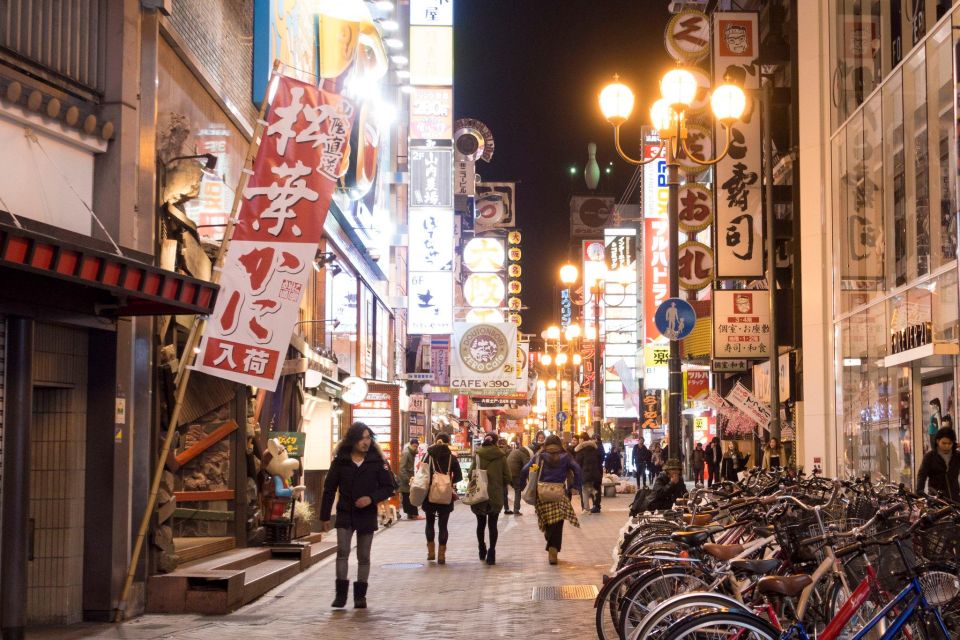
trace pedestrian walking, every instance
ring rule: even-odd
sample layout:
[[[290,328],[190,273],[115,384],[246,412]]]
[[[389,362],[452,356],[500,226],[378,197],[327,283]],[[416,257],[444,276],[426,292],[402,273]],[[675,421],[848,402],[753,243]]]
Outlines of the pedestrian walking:
[[[487,433],[476,453],[478,468],[487,471],[488,492],[489,500],[471,505],[471,509],[477,518],[477,534],[479,557],[490,565],[495,565],[495,552],[498,535],[497,524],[499,514],[503,506],[504,489],[510,482],[511,478],[505,455],[497,445],[498,438],[496,433]],[[485,529],[489,536],[489,547],[485,540]]]
[[[955,431],[951,428],[940,428],[936,434],[936,448],[927,452],[923,458],[918,472],[916,490],[918,494],[927,492],[936,493],[949,500],[956,501],[960,498],[960,452],[956,448],[957,440]]]
[[[349,554],[354,534],[357,542],[357,580],[354,584],[354,606],[359,609],[367,607],[366,598],[371,562],[372,537],[378,526],[377,504],[391,497],[397,489],[390,467],[376,443],[372,432],[363,422],[354,422],[336,448],[334,458],[325,480],[320,513],[320,526],[322,531],[330,531],[330,520],[334,502],[338,495],[336,517],[337,542],[335,596],[332,606],[338,608],[346,606],[349,587],[348,572]]]
[[[503,491],[503,496],[504,514],[510,515],[514,512],[510,509],[509,492],[510,486],[504,482]],[[498,442],[498,446],[504,454],[505,456],[509,457],[509,455],[512,450],[506,439],[501,437]]]
[[[695,485],[696,486],[702,486],[703,484],[705,459],[705,452],[702,443],[698,442],[695,446],[692,456],[692,461]]]
[[[720,480],[720,468],[723,455],[719,437],[714,437],[706,449],[705,457],[708,473],[708,486],[711,486]]]
[[[650,464],[651,478],[654,479],[659,476],[664,461],[663,452],[660,442],[654,443],[650,450],[651,458]]]
[[[514,491],[514,507],[513,511],[514,515],[522,515],[521,510],[521,496],[526,484],[521,476],[523,467],[527,464],[534,454],[533,448],[529,446],[522,446],[510,452],[507,458],[507,463],[511,476],[511,485]]]
[[[535,435],[534,439],[530,446],[535,453],[543,447],[546,437],[545,431],[537,431]]]
[[[620,476],[623,471],[623,466],[622,457],[617,446],[613,445],[610,452],[606,456],[604,464],[604,468],[607,474],[608,473]]]
[[[763,449],[761,464],[763,469],[776,469],[783,466],[784,454],[781,446],[777,438],[771,437],[764,446]]]
[[[410,482],[414,475],[417,457],[419,453],[419,438],[411,438],[408,444],[404,449],[400,459],[399,478],[399,490],[401,494],[401,499],[403,512],[407,515],[407,520],[419,520],[423,518],[419,514],[418,508],[410,502]]]
[[[743,458],[736,442],[727,442],[727,449],[724,453],[721,462],[721,468],[720,475],[722,480],[736,482],[738,478],[737,476],[743,464]]]
[[[575,452],[581,441],[580,435],[573,434],[569,442],[566,447],[566,451],[572,456],[575,456]]]
[[[637,476],[637,483],[639,487],[642,480],[642,486],[646,488],[651,468],[651,450],[647,448],[644,441],[640,440],[639,444],[634,447],[633,452],[633,462]]]
[[[593,494],[593,507],[590,512],[599,514],[601,501],[603,469],[603,455],[596,441],[583,434],[580,438],[580,442],[575,449],[575,461],[581,467],[583,491],[581,493],[582,510],[585,512],[589,510],[590,494]]]
[[[436,559],[438,564],[445,564],[446,547],[448,540],[448,521],[454,507],[454,499],[447,504],[430,502],[429,497],[423,502],[423,509],[426,515],[425,534],[427,546],[427,557],[428,561]],[[460,464],[449,448],[450,438],[449,434],[440,434],[436,436],[434,444],[427,450],[427,457],[421,464],[430,464],[430,479],[432,484],[434,473],[446,473],[449,469],[451,487],[462,481],[463,476]],[[436,539],[435,524],[439,527],[439,540]],[[435,547],[435,542],[440,545]]]
[[[553,483],[568,484],[568,472],[573,475],[572,486],[573,491],[580,491],[582,487],[582,475],[580,467],[564,448],[559,436],[552,435],[546,438],[542,451],[538,452],[525,466],[522,471],[522,479],[527,482],[531,469],[536,465],[538,472],[538,488],[545,483]],[[538,489],[536,508],[539,529],[544,533],[549,564],[553,565],[557,564],[562,545],[563,523],[568,520],[573,526],[579,527],[579,523],[566,492],[561,492],[555,501],[543,500]]]

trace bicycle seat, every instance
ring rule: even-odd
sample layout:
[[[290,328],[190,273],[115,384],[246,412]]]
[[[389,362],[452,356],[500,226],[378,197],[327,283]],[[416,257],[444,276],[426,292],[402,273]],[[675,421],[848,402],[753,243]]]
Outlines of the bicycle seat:
[[[765,575],[774,571],[780,566],[781,562],[776,559],[768,559],[764,560],[734,560],[729,567],[737,574],[758,575]]]
[[[781,576],[769,576],[761,578],[757,583],[757,588],[760,593],[790,597],[796,597],[808,586],[813,582],[809,575],[799,574],[801,575]]]
[[[702,531],[678,531],[671,534],[671,540],[693,547],[698,547],[703,545],[708,540],[709,540],[712,533],[710,530],[704,530]]]
[[[721,561],[727,561],[731,560],[744,551],[743,545],[737,544],[723,544],[705,543],[703,547],[704,552]]]
[[[689,514],[685,514],[681,517],[686,524],[694,526],[706,526],[712,521],[714,513],[699,513],[695,515]]]

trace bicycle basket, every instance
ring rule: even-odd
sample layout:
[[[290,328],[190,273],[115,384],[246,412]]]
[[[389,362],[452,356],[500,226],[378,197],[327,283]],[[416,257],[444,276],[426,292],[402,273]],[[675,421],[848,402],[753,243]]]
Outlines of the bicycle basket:
[[[915,538],[915,549],[918,554],[929,561],[960,561],[960,526],[953,523],[945,523],[922,530]]]

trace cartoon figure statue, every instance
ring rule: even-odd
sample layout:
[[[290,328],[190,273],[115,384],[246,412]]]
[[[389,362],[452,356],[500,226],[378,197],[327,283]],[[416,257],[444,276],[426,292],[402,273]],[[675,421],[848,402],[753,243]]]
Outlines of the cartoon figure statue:
[[[289,458],[288,452],[278,439],[274,438],[267,441],[267,449],[262,458],[261,486],[265,507],[265,521],[269,522],[290,518],[286,515],[291,501],[301,497],[306,487],[304,485],[290,486],[291,479],[294,472],[300,468],[300,461],[295,458]]]

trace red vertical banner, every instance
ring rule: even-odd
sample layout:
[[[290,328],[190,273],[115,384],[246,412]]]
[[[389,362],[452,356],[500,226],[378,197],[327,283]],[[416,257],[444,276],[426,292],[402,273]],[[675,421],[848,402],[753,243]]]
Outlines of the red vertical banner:
[[[643,281],[644,285],[644,346],[660,339],[660,333],[656,326],[655,319],[656,310],[669,296],[669,219],[644,217]]]
[[[323,227],[349,138],[354,109],[349,101],[307,83],[277,75],[271,81],[266,121],[247,184],[240,195],[242,202],[223,265],[217,302],[204,334],[196,368],[208,374],[273,391],[279,377]]]

